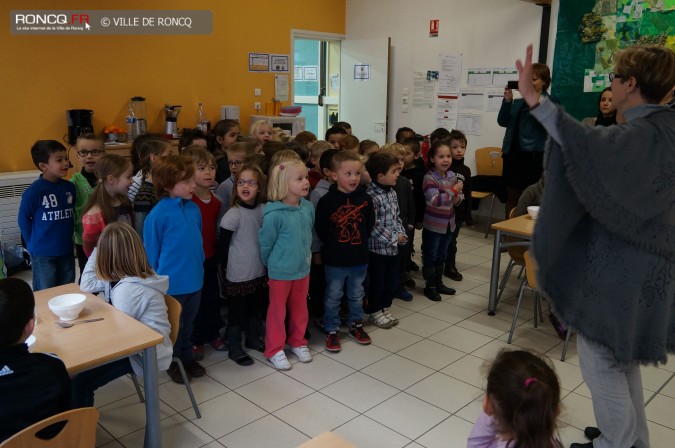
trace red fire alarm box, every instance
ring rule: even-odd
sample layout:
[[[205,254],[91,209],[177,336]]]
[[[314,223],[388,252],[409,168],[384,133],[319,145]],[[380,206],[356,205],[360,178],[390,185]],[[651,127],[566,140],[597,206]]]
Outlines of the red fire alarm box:
[[[439,27],[439,22],[441,22],[437,19],[435,20],[430,20],[429,29],[429,33],[430,37],[438,37]]]

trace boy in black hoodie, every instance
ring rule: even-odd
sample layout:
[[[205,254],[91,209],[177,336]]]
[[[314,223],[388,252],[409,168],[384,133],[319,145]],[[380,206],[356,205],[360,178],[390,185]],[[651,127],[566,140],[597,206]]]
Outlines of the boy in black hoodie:
[[[360,184],[363,165],[358,155],[344,150],[334,155],[331,176],[335,182],[318,202],[315,215],[315,231],[322,243],[322,261],[325,267],[326,281],[326,290],[324,300],[324,324],[327,335],[326,344],[327,351],[340,352],[339,328],[340,322],[339,312],[341,300],[344,295],[348,297],[349,313],[348,321],[350,333],[358,343],[366,345],[372,342],[362,325],[364,291],[363,284],[366,276],[369,257],[368,240],[374,225],[375,217],[372,200],[366,192],[366,187]]]
[[[471,171],[469,167],[464,164],[464,156],[467,144],[467,139],[464,133],[453,129],[447,139],[449,143],[451,151],[452,159],[450,170],[454,172],[458,178],[464,182],[462,190],[465,200],[455,207],[455,223],[456,227],[449,245],[444,270],[444,274],[452,280],[457,281],[461,281],[463,277],[456,267],[457,239],[460,229],[463,223],[471,225],[472,221],[471,210]]]

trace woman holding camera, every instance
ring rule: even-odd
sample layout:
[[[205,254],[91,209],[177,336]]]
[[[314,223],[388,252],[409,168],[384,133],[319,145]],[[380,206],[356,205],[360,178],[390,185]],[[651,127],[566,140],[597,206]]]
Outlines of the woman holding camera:
[[[543,156],[547,133],[537,120],[530,116],[529,109],[522,99],[513,100],[513,90],[507,86],[504,91],[504,99],[498,115],[497,121],[499,125],[506,128],[502,149],[503,165],[502,179],[505,185],[507,194],[505,213],[507,220],[511,209],[516,207],[518,200],[524,189],[538,181],[541,177],[543,170]],[[534,63],[532,67],[532,88],[537,94],[537,98],[550,96],[546,91],[550,85],[551,80],[550,69],[544,64]]]

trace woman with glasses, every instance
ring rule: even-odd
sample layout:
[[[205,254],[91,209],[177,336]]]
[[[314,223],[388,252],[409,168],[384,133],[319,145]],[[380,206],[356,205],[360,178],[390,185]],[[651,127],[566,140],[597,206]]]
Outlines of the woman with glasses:
[[[507,195],[505,211],[505,218],[508,219],[511,209],[515,208],[522,193],[527,187],[537,182],[542,177],[544,148],[547,136],[546,130],[529,114],[529,110],[522,99],[513,100],[513,91],[507,86],[504,91],[504,98],[497,119],[498,124],[506,129],[502,147],[503,168],[502,179],[506,188]],[[543,64],[533,64],[530,86],[537,96],[549,97],[547,90],[551,82],[551,77],[549,67]]]
[[[74,227],[74,239],[79,268],[81,277],[88,258],[84,251],[82,236],[83,232],[82,217],[87,201],[97,184],[97,180],[94,171],[95,165],[105,153],[104,146],[104,141],[98,136],[92,133],[82,134],[78,137],[74,148],[76,151],[78,163],[81,167],[80,172],[74,174],[70,179],[76,189]]]
[[[585,435],[593,441],[585,444],[575,443],[570,447],[649,447],[640,365],[666,363],[668,353],[675,352],[675,181],[675,111],[659,104],[675,84],[675,52],[665,47],[637,46],[627,48],[614,55],[615,68],[610,77],[614,105],[626,123],[607,127],[589,127],[581,124],[552,102],[540,98],[532,85],[532,49],[529,45],[524,63],[516,61],[520,75],[519,88],[532,116],[542,124],[551,136],[546,155],[547,184],[533,239],[533,248],[538,265],[540,286],[551,301],[561,319],[578,333],[577,345],[582,375],[591,392],[597,428],[586,427]]]

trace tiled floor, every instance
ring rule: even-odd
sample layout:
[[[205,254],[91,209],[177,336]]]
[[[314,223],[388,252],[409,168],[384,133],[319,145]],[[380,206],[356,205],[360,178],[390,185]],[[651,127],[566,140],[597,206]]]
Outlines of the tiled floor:
[[[398,327],[388,330],[368,327],[374,343],[361,347],[343,333],[343,350],[336,354],[325,352],[323,339],[312,327],[314,362],[301,365],[291,354],[292,370],[278,373],[256,352],[256,363],[249,367],[238,367],[222,353],[211,351],[206,353],[207,376],[193,380],[192,385],[203,416],[196,420],[184,387],[173,383],[163,374],[160,389],[163,444],[165,448],[218,447],[294,447],[325,431],[333,431],[359,447],[427,447],[462,447],[480,409],[484,383],[483,365],[502,348],[529,348],[545,354],[552,359],[562,383],[563,397],[560,434],[565,444],[585,441],[581,429],[594,423],[590,394],[581,377],[575,345],[572,341],[565,363],[560,361],[562,345],[548,321],[533,329],[531,300],[521,311],[512,346],[506,343],[514,310],[514,296],[519,281],[513,278],[495,317],[488,316],[486,310],[491,258],[492,236],[485,240],[479,230],[464,229],[460,233],[458,266],[466,278],[461,282],[446,281],[458,290],[457,296],[446,296],[441,303],[431,302],[421,294],[422,279],[416,276],[418,285],[412,302],[395,301],[392,311],[400,320]],[[97,392],[96,405],[102,411],[96,445],[108,447],[141,447],[143,443],[144,407],[135,394],[131,381],[125,376]],[[666,448],[675,445],[675,380],[669,381],[675,371],[675,360],[664,366],[642,368],[652,448]]]

